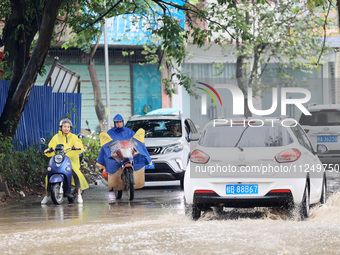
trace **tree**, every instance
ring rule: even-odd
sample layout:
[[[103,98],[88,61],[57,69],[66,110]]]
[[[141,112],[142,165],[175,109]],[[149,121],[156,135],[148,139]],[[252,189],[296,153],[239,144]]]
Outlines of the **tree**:
[[[34,1],[12,0],[14,1],[2,1],[0,5],[0,13],[2,18],[5,18],[5,26],[3,30],[2,42],[5,48],[5,66],[4,71],[6,75],[11,69],[10,86],[8,96],[3,112],[0,118],[0,132],[5,136],[13,137],[32,88],[36,79],[37,75],[43,64],[50,45],[57,16],[63,0],[49,0],[40,2]],[[39,31],[39,37],[34,46],[32,54],[31,49],[34,38]]]
[[[323,33],[322,28],[325,22],[324,17],[319,17],[308,10],[306,6],[302,4],[298,4],[294,1],[272,1],[268,3],[262,3],[258,4],[250,1],[240,3],[234,6],[221,6],[217,3],[213,3],[207,6],[207,12],[215,15],[216,23],[208,23],[210,30],[216,31],[220,31],[216,24],[220,23],[233,28],[230,34],[220,33],[211,40],[219,44],[224,48],[235,45],[235,53],[237,58],[236,65],[236,79],[239,87],[246,96],[248,87],[253,88],[253,95],[261,92],[261,77],[267,70],[268,63],[273,59],[280,64],[279,78],[292,81],[292,75],[286,71],[288,69],[293,70],[308,71],[312,69],[321,67],[318,57],[323,51],[324,46],[320,38]],[[244,102],[245,116],[251,116],[246,97]]]
[[[0,133],[7,137],[14,137],[20,119],[37,76],[42,69],[51,41],[58,39],[56,29],[68,26],[81,37],[84,42],[90,42],[101,33],[100,27],[94,26],[104,17],[111,17],[125,13],[136,13],[148,16],[152,15],[156,9],[162,14],[160,20],[155,21],[161,25],[156,29],[150,29],[151,33],[162,38],[162,47],[167,57],[175,59],[179,65],[183,62],[185,55],[185,43],[189,36],[191,29],[187,31],[180,27],[178,21],[172,17],[169,11],[170,6],[184,11],[201,20],[206,19],[205,13],[186,1],[176,4],[171,1],[153,0],[134,0],[130,1],[120,0],[105,1],[101,0],[77,0],[5,0],[0,2],[0,17],[6,22],[2,35],[1,41],[5,47],[4,76],[10,80],[10,86],[7,100],[0,118]],[[202,30],[194,32],[193,37],[204,35],[207,31]],[[38,37],[37,42],[34,38]]]

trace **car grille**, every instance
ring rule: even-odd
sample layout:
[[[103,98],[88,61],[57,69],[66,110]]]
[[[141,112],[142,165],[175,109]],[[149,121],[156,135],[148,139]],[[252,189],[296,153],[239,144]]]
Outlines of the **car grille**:
[[[149,151],[150,156],[155,155],[161,154],[159,153],[162,151],[162,147],[147,147],[148,153]]]
[[[166,163],[155,163],[155,168],[153,169],[145,169],[145,173],[174,173],[173,169]]]

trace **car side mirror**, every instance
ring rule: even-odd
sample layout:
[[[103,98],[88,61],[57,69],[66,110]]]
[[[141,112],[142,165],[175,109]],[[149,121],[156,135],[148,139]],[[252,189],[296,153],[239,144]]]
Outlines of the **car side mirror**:
[[[198,141],[200,137],[200,134],[198,133],[191,133],[190,136],[190,141]]]
[[[317,148],[316,152],[317,150],[317,154],[323,154],[329,151],[328,150],[328,149],[326,145],[322,144],[318,144],[316,150]]]

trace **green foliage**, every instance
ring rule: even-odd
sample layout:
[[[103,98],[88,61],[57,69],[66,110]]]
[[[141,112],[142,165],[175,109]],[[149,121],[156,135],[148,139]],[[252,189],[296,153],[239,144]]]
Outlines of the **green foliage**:
[[[66,118],[71,119],[72,115],[75,115],[75,120],[78,121],[79,119],[77,115],[77,110],[75,106],[77,106],[73,103],[69,103],[65,101],[64,100],[64,104],[67,105],[68,105],[68,112],[66,114]],[[77,127],[77,126],[75,123],[73,124],[76,129]],[[63,117],[59,120],[61,121],[64,117]]]
[[[328,2],[327,0],[307,0],[307,6],[308,10],[313,11],[315,10],[315,8],[323,6],[327,6]]]
[[[142,18],[145,22],[142,29],[152,34],[149,38],[151,42],[144,46],[143,52],[146,62],[140,64],[159,64],[165,62],[168,67],[172,68],[174,72],[180,72],[180,67],[186,57],[186,48],[188,39],[193,38],[194,43],[200,46],[204,45],[207,38],[211,35],[211,31],[196,27],[195,22],[189,22],[189,26],[187,30],[180,26],[180,21],[175,18],[169,11],[171,8],[175,11],[183,10],[187,14],[193,15],[193,19],[204,21],[207,16],[207,11],[198,9],[195,5],[200,1],[195,0],[185,1],[180,4],[169,1],[141,0],[127,1],[106,1],[106,6],[104,6],[102,1],[91,1],[91,6],[84,2],[84,6],[79,2],[80,7],[78,11],[81,15],[72,15],[68,17],[68,21],[74,32],[74,36],[68,42],[63,45],[64,48],[73,47],[79,47],[86,53],[90,52],[90,43],[96,40],[101,33],[100,29],[100,25],[103,21],[102,17],[108,18],[112,17],[116,17],[127,14],[134,14],[129,17],[132,24],[138,25],[138,23]],[[176,78],[180,78],[179,85],[184,85],[190,94],[191,85],[183,74],[178,74]],[[174,91],[172,78],[164,80],[166,87],[165,92],[170,96]],[[122,56],[128,56],[128,53],[123,51]],[[124,41],[125,35],[122,35],[120,41]],[[160,58],[159,50],[163,51]],[[226,2],[233,2],[231,0]]]
[[[243,82],[243,86],[253,88],[255,94],[262,89],[261,78],[262,74],[266,72],[269,63],[280,63],[278,72],[276,72],[276,77],[283,83],[274,85],[295,84],[292,70],[309,73],[314,69],[320,70],[323,63],[319,58],[323,53],[327,51],[327,47],[323,49],[322,38],[323,30],[322,30],[325,20],[310,12],[305,5],[297,3],[293,1],[276,1],[272,2],[260,1],[244,1],[233,4],[226,4],[221,6],[221,3],[227,1],[219,1],[219,4],[215,3],[206,5],[208,15],[215,18],[216,23],[212,22],[208,23],[208,30],[215,32],[212,40],[223,48],[227,45],[234,44],[235,48],[234,52],[238,60],[242,65],[242,77],[237,77]],[[233,28],[226,33],[218,24],[224,24],[228,28]],[[308,2],[323,2],[323,0],[311,0]]]
[[[83,159],[87,166],[91,169],[95,169],[96,167],[96,162],[101,148],[99,138],[97,135],[91,135],[88,137],[84,137],[82,140],[82,142],[84,146],[84,150],[83,155],[84,155]]]
[[[38,147],[36,146],[29,148],[24,151],[15,151],[10,137],[3,137],[0,133],[0,151],[2,152],[0,155],[0,174],[3,180],[10,186],[16,189],[22,188],[23,187],[36,185],[44,181],[46,173],[46,168],[48,164],[48,159]]]

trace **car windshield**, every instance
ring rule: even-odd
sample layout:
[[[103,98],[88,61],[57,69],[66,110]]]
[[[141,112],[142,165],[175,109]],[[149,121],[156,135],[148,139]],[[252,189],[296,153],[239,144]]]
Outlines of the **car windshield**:
[[[260,127],[240,126],[230,126],[223,125],[219,126],[210,126],[204,131],[199,143],[201,146],[208,147],[267,147],[285,146],[293,142],[292,138],[288,132],[284,127],[280,126],[264,126]]]
[[[340,111],[332,110],[328,110],[330,111],[324,110],[326,111],[312,112],[310,113],[313,115],[306,115],[302,114],[299,121],[301,125],[320,126],[325,126],[340,125]]]
[[[145,131],[145,136],[146,138],[150,137],[154,138],[163,137],[178,137],[182,135],[181,132],[182,129],[180,120],[160,119],[154,119],[150,120],[144,120],[128,121],[126,125],[126,127],[132,129],[135,133],[139,128],[143,128]]]

